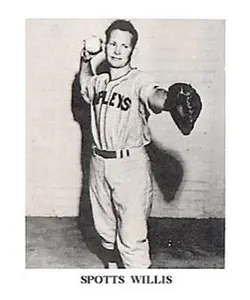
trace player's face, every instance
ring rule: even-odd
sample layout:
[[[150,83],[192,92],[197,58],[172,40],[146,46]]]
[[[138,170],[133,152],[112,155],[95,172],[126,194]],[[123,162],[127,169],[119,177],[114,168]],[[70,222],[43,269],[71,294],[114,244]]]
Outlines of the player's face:
[[[111,67],[116,68],[120,68],[124,67],[129,64],[133,50],[132,44],[131,42],[132,38],[132,34],[130,32],[117,29],[116,29],[111,32],[109,40],[107,41],[106,48],[106,54],[107,60]]]

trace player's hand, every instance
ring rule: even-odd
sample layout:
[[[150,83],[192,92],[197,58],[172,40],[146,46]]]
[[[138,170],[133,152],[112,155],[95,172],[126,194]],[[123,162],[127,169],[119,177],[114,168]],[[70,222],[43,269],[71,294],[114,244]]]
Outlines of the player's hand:
[[[81,58],[82,58],[84,62],[88,62],[103,50],[103,41],[99,38],[95,36],[91,36],[91,37],[84,40],[83,41],[83,47],[81,51]]]

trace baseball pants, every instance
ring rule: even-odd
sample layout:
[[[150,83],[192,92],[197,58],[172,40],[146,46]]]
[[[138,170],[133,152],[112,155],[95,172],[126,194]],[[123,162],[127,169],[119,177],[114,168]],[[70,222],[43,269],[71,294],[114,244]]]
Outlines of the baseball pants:
[[[151,210],[153,193],[150,161],[144,148],[134,148],[129,157],[106,159],[93,153],[90,166],[90,196],[95,227],[100,236],[103,247],[110,250],[114,249],[116,243],[125,267],[126,268],[148,268],[151,263],[149,255],[149,245],[147,237],[147,219]]]

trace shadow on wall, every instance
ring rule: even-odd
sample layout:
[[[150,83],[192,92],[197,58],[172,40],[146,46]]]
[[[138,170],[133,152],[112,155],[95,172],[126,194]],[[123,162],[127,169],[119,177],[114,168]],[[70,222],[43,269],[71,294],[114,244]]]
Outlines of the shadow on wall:
[[[177,159],[175,154],[167,150],[158,147],[155,143],[151,143],[149,147],[147,147],[147,152],[149,156],[151,163],[151,169],[155,180],[162,194],[163,194],[163,198],[166,202],[170,202],[174,200],[177,192],[179,190],[183,177],[184,171],[182,163]]]
[[[72,84],[71,101],[71,108],[74,120],[79,124],[81,132],[81,142],[80,157],[82,176],[82,183],[80,196],[79,203],[78,220],[78,224],[85,242],[90,251],[98,256],[102,261],[102,249],[98,235],[95,229],[92,214],[92,210],[90,202],[89,189],[89,177],[90,163],[92,151],[92,144],[91,123],[90,108],[89,104],[84,101],[81,95],[80,91],[81,89],[79,79],[79,73],[77,73],[74,79]]]
[[[72,84],[72,91],[71,108],[74,120],[78,122],[81,130],[81,149],[80,153],[82,176],[82,184],[79,205],[79,226],[85,242],[89,249],[101,259],[103,250],[99,241],[98,235],[95,229],[93,220],[89,194],[89,174],[92,144],[91,125],[90,106],[82,98],[80,91],[79,73],[77,73]],[[173,201],[182,181],[183,175],[183,168],[180,162],[170,153],[157,147],[153,142],[149,147],[146,148],[151,161],[152,172],[166,202]],[[99,73],[107,72],[107,65],[104,65],[98,68]]]

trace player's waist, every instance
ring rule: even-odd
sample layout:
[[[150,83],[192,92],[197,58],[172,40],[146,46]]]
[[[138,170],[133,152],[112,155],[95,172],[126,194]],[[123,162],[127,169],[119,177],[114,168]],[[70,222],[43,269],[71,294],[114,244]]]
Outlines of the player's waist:
[[[101,157],[107,159],[119,159],[133,156],[134,155],[141,153],[142,151],[144,152],[146,148],[149,144],[148,144],[141,147],[131,148],[122,149],[118,150],[105,150],[99,149],[96,147],[93,148],[93,154]]]

